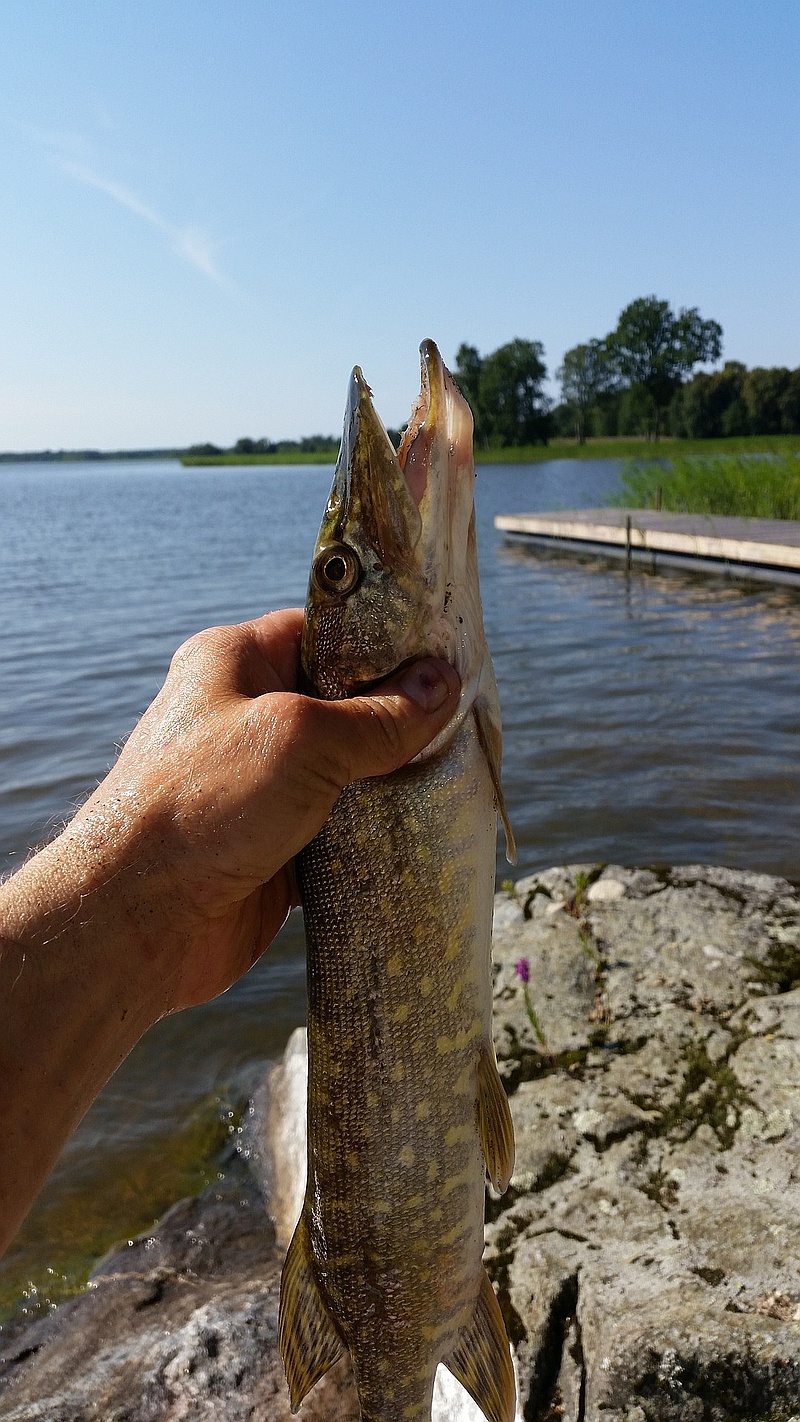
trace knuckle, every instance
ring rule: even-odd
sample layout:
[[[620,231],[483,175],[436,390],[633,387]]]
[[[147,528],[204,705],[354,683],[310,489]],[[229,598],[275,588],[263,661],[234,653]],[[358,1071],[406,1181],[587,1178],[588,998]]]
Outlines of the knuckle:
[[[181,669],[205,655],[217,645],[219,640],[219,635],[224,629],[215,627],[197,632],[183,642],[176,650],[171,660],[170,669]]]
[[[279,763],[287,779],[304,783],[310,794],[327,799],[336,796],[351,778],[348,738],[333,736],[325,704],[296,693],[277,693],[268,699],[273,702],[268,720],[263,725],[264,750],[273,764]]]
[[[315,741],[314,730],[316,721],[315,704],[311,699],[292,693],[276,694],[277,701],[275,713],[275,721],[280,730],[281,739],[284,749],[289,750]]]
[[[325,738],[319,734],[315,702],[295,693],[273,693],[267,697],[259,715],[258,737],[261,748],[260,753],[271,762],[297,766],[303,763],[313,764],[324,755]]]

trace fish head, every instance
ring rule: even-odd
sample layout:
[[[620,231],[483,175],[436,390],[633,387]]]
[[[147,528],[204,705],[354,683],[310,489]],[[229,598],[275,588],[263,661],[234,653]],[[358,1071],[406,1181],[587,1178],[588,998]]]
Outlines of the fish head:
[[[370,390],[358,367],[351,376],[340,453],[313,560],[301,653],[305,689],[328,700],[362,692],[412,659],[426,655],[443,657],[457,669],[463,683],[459,721],[474,698],[486,651],[479,592],[473,501],[472,415],[432,340],[421,344],[421,388],[399,450],[395,451],[373,404]]]

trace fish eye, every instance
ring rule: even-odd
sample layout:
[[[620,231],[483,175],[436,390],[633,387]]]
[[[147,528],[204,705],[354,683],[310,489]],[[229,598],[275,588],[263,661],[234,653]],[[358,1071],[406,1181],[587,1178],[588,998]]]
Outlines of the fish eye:
[[[361,564],[353,549],[344,544],[336,544],[322,549],[315,562],[314,569],[315,580],[322,591],[328,594],[345,595],[354,589],[361,575]]]

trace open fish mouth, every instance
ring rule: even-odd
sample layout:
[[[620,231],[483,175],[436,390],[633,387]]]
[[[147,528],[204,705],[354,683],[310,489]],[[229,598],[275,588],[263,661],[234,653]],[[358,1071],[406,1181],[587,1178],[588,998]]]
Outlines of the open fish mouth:
[[[433,341],[425,340],[420,349],[421,383],[399,451],[395,450],[373,404],[372,393],[359,366],[354,369],[349,382],[341,449],[312,567],[303,650],[304,673],[310,689],[325,697],[345,696],[379,680],[412,658],[424,655],[443,655],[466,678],[484,655],[473,522],[472,415]]]

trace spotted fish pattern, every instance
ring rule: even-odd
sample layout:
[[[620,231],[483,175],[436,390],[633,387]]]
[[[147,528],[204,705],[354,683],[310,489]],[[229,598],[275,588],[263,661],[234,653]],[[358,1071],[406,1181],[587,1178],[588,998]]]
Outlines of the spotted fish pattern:
[[[429,1420],[436,1367],[446,1364],[493,1422],[511,1422],[514,1414],[514,1370],[500,1310],[482,1263],[485,1174],[502,1191],[513,1169],[513,1128],[492,1048],[490,945],[500,753],[490,713],[492,685],[481,622],[458,669],[469,685],[453,730],[425,757],[391,776],[352,784],[343,792],[324,828],[300,857],[299,872],[308,947],[308,1178],[303,1212],[288,1254],[282,1283],[280,1339],[294,1409],[345,1349],[350,1353],[363,1422]],[[319,605],[312,578],[304,657],[310,689],[341,695],[349,689],[330,649],[342,633],[363,657],[365,641],[343,626],[343,595]],[[364,528],[363,502],[341,497],[329,506],[317,553],[337,575],[353,553],[361,568],[387,556],[374,529]],[[427,435],[426,458],[435,467],[438,432],[445,440],[445,475],[451,464],[449,429],[441,427],[448,402],[462,401],[431,342],[426,344],[417,434]],[[384,615],[402,656],[403,625],[416,637],[435,620],[436,587],[424,563],[424,547]],[[351,475],[369,440],[384,459],[366,458],[367,479],[406,477],[381,444],[367,389],[358,383],[353,399],[358,417],[342,445]],[[375,617],[378,583],[363,594],[367,620]],[[416,650],[442,650],[441,642],[418,642]],[[474,522],[461,520],[474,545]],[[426,484],[420,497],[424,525]],[[363,679],[360,664],[349,680]]]

